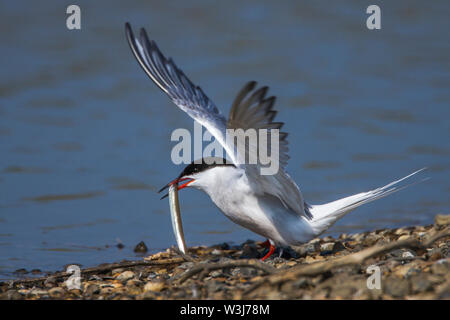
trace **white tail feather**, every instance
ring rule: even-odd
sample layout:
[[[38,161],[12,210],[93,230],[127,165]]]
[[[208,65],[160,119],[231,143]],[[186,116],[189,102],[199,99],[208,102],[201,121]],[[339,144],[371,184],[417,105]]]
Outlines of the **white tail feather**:
[[[379,199],[413,185],[429,179],[427,178],[421,180],[401,187],[396,186],[401,182],[426,169],[427,168],[422,168],[398,180],[392,182],[382,187],[370,191],[357,194],[324,204],[320,205],[312,205],[310,211],[313,216],[311,224],[317,234],[322,233],[334,224],[338,220],[351,211],[362,205]]]

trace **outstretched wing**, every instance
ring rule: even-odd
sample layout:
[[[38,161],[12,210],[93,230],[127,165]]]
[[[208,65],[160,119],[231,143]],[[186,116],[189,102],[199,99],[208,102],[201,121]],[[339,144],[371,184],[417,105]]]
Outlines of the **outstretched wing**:
[[[255,189],[263,193],[271,194],[279,198],[283,205],[300,215],[311,217],[309,211],[305,209],[305,205],[301,193],[297,186],[284,171],[284,166],[288,160],[287,149],[286,133],[280,133],[280,169],[276,175],[260,175],[259,165],[244,165],[242,160],[246,156],[235,152],[234,142],[226,140],[226,130],[240,128],[245,130],[249,128],[262,129],[281,129],[282,123],[271,122],[276,113],[272,108],[275,98],[264,99],[267,88],[263,88],[253,93],[248,99],[243,100],[254,88],[257,83],[250,83],[241,90],[234,102],[228,123],[212,101],[205,95],[201,88],[193,84],[175,64],[172,59],[168,59],[162,54],[154,41],[149,40],[145,30],[141,29],[139,38],[135,37],[128,22],[125,26],[127,39],[132,51],[142,68],[158,87],[167,94],[173,103],[208,130],[224,148],[228,156],[236,166],[244,167],[249,181]],[[251,152],[259,151],[254,148]]]
[[[276,98],[277,97],[272,96],[265,98],[269,87],[265,86],[255,90],[258,82],[250,81],[243,87],[237,95],[232,105],[227,124],[227,129],[253,129],[258,130],[263,129],[267,129],[268,133],[268,148],[270,151],[270,130],[275,129],[280,130],[284,123],[273,121],[277,113],[273,108]],[[287,133],[283,132],[279,132],[279,150],[277,150],[279,160],[280,168],[284,168],[289,158],[288,151]]]
[[[289,158],[288,149],[287,133],[283,132],[279,132],[279,150],[273,150],[278,157],[271,158],[274,161],[278,161],[279,169],[274,175],[261,175],[260,169],[260,165],[252,165],[246,164],[245,169],[249,181],[253,186],[254,190],[275,196],[290,210],[300,215],[303,215],[308,218],[312,218],[311,214],[296,183],[291,179],[284,169]],[[227,126],[228,129],[243,129],[244,131],[248,129],[266,129],[269,135],[267,139],[267,149],[271,150],[270,142],[271,140],[270,136],[271,130],[275,129],[280,130],[285,123],[273,121],[277,113],[273,108],[275,97],[266,97],[268,87],[262,87],[255,90],[257,83],[253,81],[247,83],[241,90],[236,97],[232,105]],[[259,148],[264,146],[258,145],[251,145],[249,142],[245,150],[247,154],[253,153],[259,156]]]
[[[214,104],[204,93],[200,87],[193,84],[175,64],[172,59],[167,59],[161,52],[155,42],[149,39],[145,30],[141,29],[139,38],[135,37],[132,31],[130,24],[126,22],[125,29],[127,39],[131,49],[142,68],[158,87],[167,94],[174,104],[207,129],[217,140],[224,148],[233,163],[237,164],[232,151],[226,144],[226,120]]]

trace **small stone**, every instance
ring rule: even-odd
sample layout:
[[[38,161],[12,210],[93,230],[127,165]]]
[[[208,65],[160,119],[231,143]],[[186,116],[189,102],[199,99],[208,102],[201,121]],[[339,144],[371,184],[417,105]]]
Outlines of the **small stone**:
[[[271,260],[276,267],[280,266],[281,267],[285,262],[286,261],[282,258],[278,256],[273,256],[273,258]],[[255,269],[252,270],[256,271]]]
[[[158,275],[154,272],[150,272],[147,277],[147,280],[152,280],[156,278],[157,276]]]
[[[415,255],[410,251],[406,251],[402,253],[402,258],[414,258]]]
[[[212,278],[216,278],[221,276],[222,274],[222,272],[216,270],[216,271],[211,272],[210,275]]]
[[[329,255],[330,254],[334,254],[345,249],[344,245],[339,241],[335,242],[325,243],[320,246],[321,256]]]
[[[363,239],[362,244],[365,246],[369,247],[374,245],[380,239],[376,236],[371,234],[369,235]]]
[[[419,240],[422,240],[425,235],[427,235],[427,233],[425,232],[418,232],[416,235],[417,238],[419,238]]]
[[[439,214],[435,216],[435,223],[436,225],[442,227],[440,226],[445,226],[450,224],[450,215]]]
[[[179,268],[187,270],[185,269],[189,269],[193,267],[194,266],[194,262],[185,262],[179,266]]]
[[[27,274],[28,272],[26,269],[23,268],[19,269],[15,270],[15,272],[13,273],[20,274]]]
[[[144,288],[144,292],[150,291],[155,292],[159,292],[165,288],[165,284],[163,281],[159,281],[155,280],[156,281],[151,281],[145,284]]]
[[[252,259],[259,258],[259,252],[257,249],[255,244],[254,243],[248,244],[250,243],[247,243],[243,245],[243,250],[242,254],[240,258]]]
[[[293,288],[299,289],[306,288],[311,285],[311,280],[305,277],[302,277],[298,279],[293,281],[292,284]]]
[[[354,240],[351,240],[343,242],[345,243],[345,248],[353,249],[358,248],[358,250],[361,250],[363,246],[361,243],[362,242],[352,241]]]
[[[349,238],[349,235],[345,233],[342,233],[339,237],[339,239],[343,240]]]
[[[7,300],[22,300],[24,298],[22,294],[15,290],[8,290],[5,294]]]
[[[400,228],[394,231],[395,236],[396,235],[400,235],[398,236],[402,235],[409,234],[409,232],[403,228]]]
[[[326,243],[321,244],[320,249],[321,252],[327,251],[332,252],[332,251],[334,247],[334,243],[330,242]]]
[[[439,260],[443,258],[442,253],[440,248],[434,248],[427,252],[427,255],[431,261],[435,261]]]
[[[256,269],[252,268],[242,268],[241,271],[241,275],[244,277],[256,277],[254,276],[258,275],[258,271]]]
[[[424,274],[418,274],[420,275],[413,276],[411,279],[411,285],[413,293],[420,293],[422,292],[431,291],[433,287],[433,282]]]
[[[122,249],[126,246],[122,243],[120,241],[116,246],[117,248],[121,250]]]
[[[393,297],[398,298],[405,297],[409,292],[409,284],[408,280],[404,279],[400,279],[396,277],[389,277],[389,278],[384,281],[383,280],[382,287],[383,291],[387,294]]]
[[[44,282],[44,286],[48,288],[50,288],[56,286],[56,278],[51,276],[49,276]]]
[[[221,250],[228,250],[230,249],[230,245],[228,243],[224,242],[224,243],[217,245]]]
[[[348,299],[352,297],[353,295],[357,290],[356,288],[351,286],[352,285],[339,285],[334,288],[332,292],[332,296],[341,298]]]
[[[293,246],[292,248],[299,256],[300,257],[304,257],[312,254],[319,251],[320,249],[320,244],[317,242],[313,242],[315,243],[309,243],[299,246]]]
[[[386,236],[391,233],[391,230],[389,229],[383,229],[378,232],[379,235],[384,237],[385,236]]]
[[[213,255],[221,255],[222,253],[222,251],[217,249],[215,249],[210,253]]]
[[[410,238],[410,236],[408,235],[402,235],[396,240],[401,241],[406,240]]]
[[[352,235],[354,236],[352,238],[356,241],[360,242],[361,241],[365,238],[365,234],[363,233],[359,234]]]
[[[392,257],[396,257],[397,258],[402,257],[402,256],[404,252],[404,250],[402,249],[397,249],[392,251],[391,250],[390,254]]]
[[[417,274],[421,272],[421,270],[409,264],[401,266],[399,266],[393,273],[403,278],[407,278],[415,274]]]
[[[404,258],[406,259],[417,256],[416,255],[415,251],[402,249],[397,249],[392,251],[391,251],[389,255],[396,258]]]
[[[343,245],[341,241],[336,241],[334,244],[332,252],[334,253],[345,250],[346,249],[344,245]]]
[[[140,242],[135,246],[134,251],[136,253],[145,253],[149,250],[148,249],[146,245],[142,240],[141,242]]]
[[[30,291],[30,289],[20,289],[16,291],[18,292],[18,293],[24,296],[26,296]]]
[[[126,286],[138,286],[142,284],[142,281],[136,279],[132,279],[126,282]]]
[[[225,263],[229,262],[234,261],[233,259],[226,257],[219,257],[221,258],[217,261],[220,263]]]
[[[290,247],[285,247],[287,248],[283,248],[281,252],[281,256],[280,257],[287,260],[292,258],[296,259],[300,257],[298,253]]]
[[[431,270],[433,274],[441,275],[445,275],[450,272],[450,259],[442,259],[437,261],[431,266]]]
[[[230,276],[237,277],[241,276],[241,268],[233,268],[229,273],[232,275]]]
[[[98,285],[94,284],[89,284],[85,289],[84,294],[88,296],[92,296],[92,295],[100,292],[100,289]]]
[[[146,291],[148,292],[144,292],[138,296],[138,299],[143,300],[153,300],[158,298],[156,297],[158,297],[156,293],[151,291]]]
[[[48,291],[40,289],[41,288],[34,288],[36,289],[32,289],[29,293],[31,295],[38,295],[36,296],[47,295],[48,293]]]
[[[184,273],[185,272],[184,270],[179,268],[175,268],[172,272],[173,273],[169,276],[174,277],[175,277],[180,275]]]
[[[112,294],[114,292],[114,288],[108,287],[104,287],[106,288],[101,288],[99,294],[103,296]]]
[[[134,277],[135,277],[135,273],[131,271],[125,271],[121,273],[116,279],[120,281],[126,281]]]
[[[127,286],[127,294],[131,295],[136,296],[142,293],[142,291],[138,286],[132,285],[131,286]]]
[[[65,293],[65,290],[63,288],[59,287],[56,287],[49,289],[48,294],[53,298],[58,299],[63,297]]]
[[[167,270],[166,268],[163,268],[156,270],[156,273],[159,275],[163,275],[167,274]]]

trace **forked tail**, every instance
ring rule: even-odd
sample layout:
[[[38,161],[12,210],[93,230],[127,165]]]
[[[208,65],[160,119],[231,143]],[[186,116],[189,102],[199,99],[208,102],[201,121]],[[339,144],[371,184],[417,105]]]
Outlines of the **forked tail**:
[[[313,220],[310,222],[315,232],[319,235],[333,225],[338,220],[351,211],[362,205],[379,199],[410,186],[428,180],[428,177],[419,181],[402,186],[398,186],[399,183],[426,169],[427,168],[422,168],[398,180],[392,182],[382,187],[370,191],[357,194],[321,205],[313,205],[310,207],[310,211],[313,216]]]

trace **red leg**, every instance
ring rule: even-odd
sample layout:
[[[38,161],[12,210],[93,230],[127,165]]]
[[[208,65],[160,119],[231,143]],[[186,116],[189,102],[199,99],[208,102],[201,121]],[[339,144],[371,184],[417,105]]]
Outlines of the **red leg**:
[[[270,246],[268,253],[260,260],[262,261],[264,261],[268,258],[273,254],[275,250],[275,245],[274,247],[271,243]]]

